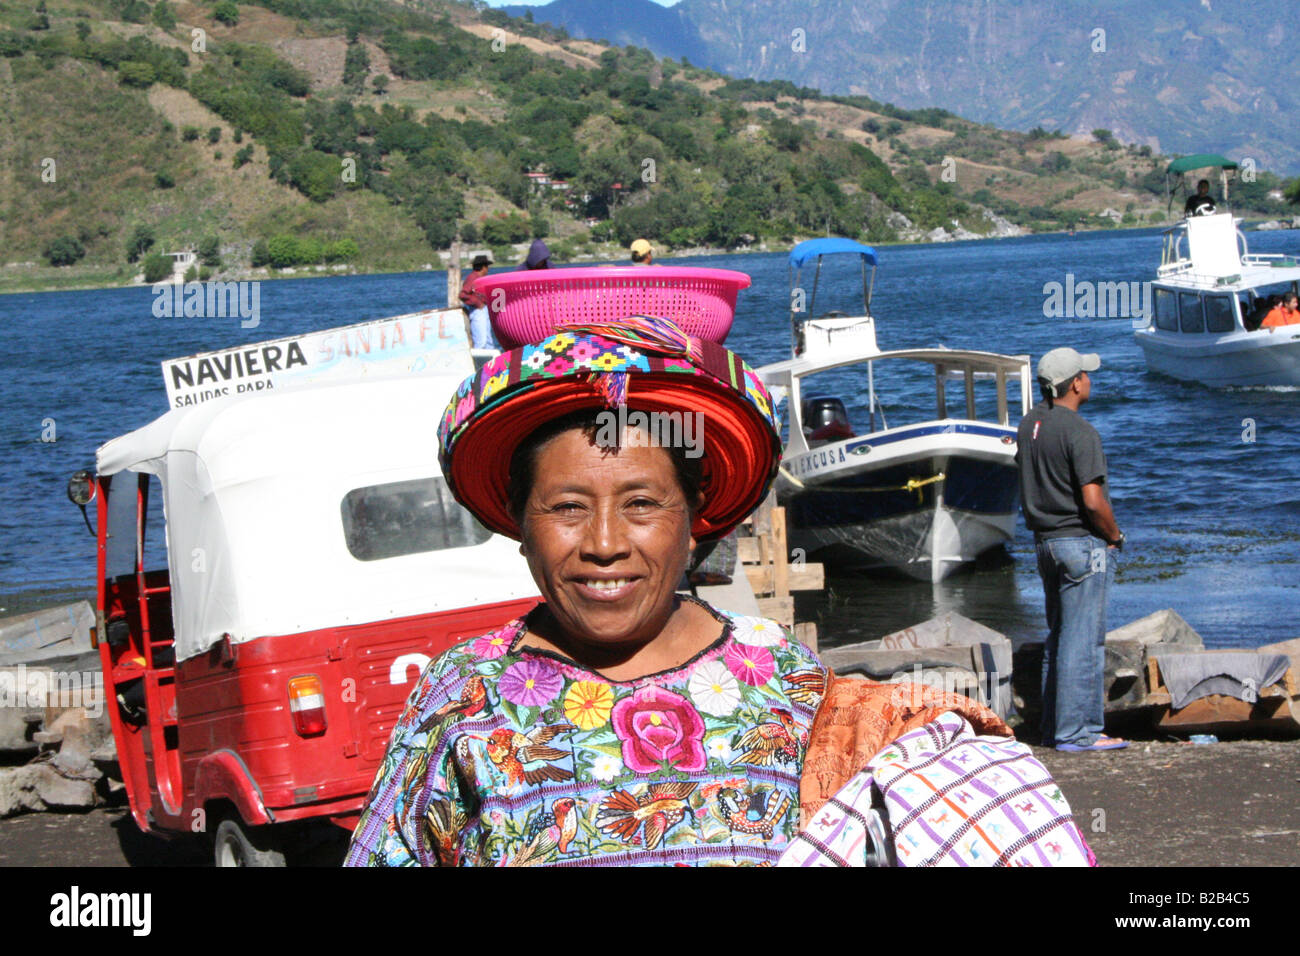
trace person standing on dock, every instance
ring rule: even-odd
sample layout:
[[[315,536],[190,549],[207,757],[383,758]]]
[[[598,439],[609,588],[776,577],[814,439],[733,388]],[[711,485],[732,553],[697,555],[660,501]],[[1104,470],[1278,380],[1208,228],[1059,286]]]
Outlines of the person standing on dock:
[[[1097,354],[1082,355],[1071,348],[1057,348],[1042,356],[1036,372],[1044,399],[1019,423],[1017,451],[1022,507],[1028,529],[1034,532],[1039,573],[1044,587],[1049,633],[1044,647],[1042,670],[1042,744],[1067,752],[1122,749],[1128,742],[1104,735],[1104,648],[1108,592],[1116,571],[1116,554],[1126,540],[1114,517],[1107,491],[1107,465],[1098,431],[1079,414],[1079,407],[1090,398],[1091,373],[1101,367]]]
[[[469,309],[471,348],[484,349],[496,347],[492,334],[487,300],[484,294],[476,288],[476,282],[487,274],[492,261],[487,255],[477,255],[472,262],[472,270],[463,282],[459,297],[465,308]]]

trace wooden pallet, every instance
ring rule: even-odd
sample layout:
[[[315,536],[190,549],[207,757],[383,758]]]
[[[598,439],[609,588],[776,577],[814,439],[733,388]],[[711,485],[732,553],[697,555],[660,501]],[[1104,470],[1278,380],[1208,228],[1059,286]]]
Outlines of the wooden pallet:
[[[799,556],[792,562],[787,542],[785,509],[776,505],[773,497],[769,496],[741,526],[737,540],[739,557],[758,603],[760,613],[792,629],[799,640],[815,650],[817,637],[815,622],[795,623],[792,591],[821,590],[824,586],[824,571],[821,563],[808,563]]]

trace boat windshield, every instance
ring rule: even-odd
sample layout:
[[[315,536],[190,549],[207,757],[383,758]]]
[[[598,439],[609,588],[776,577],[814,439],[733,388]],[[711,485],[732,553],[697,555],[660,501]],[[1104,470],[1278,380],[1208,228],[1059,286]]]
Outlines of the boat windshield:
[[[835,424],[841,402],[853,436],[944,418],[966,419],[997,423],[1006,415],[1013,426],[1019,418],[1019,375],[1005,372],[1006,387],[1011,399],[999,401],[996,371],[970,370],[953,367],[941,370],[934,362],[924,359],[888,356],[872,361],[874,368],[870,379],[866,362],[801,376],[800,393],[805,435],[821,430],[826,441],[847,437]],[[872,377],[874,381],[875,403],[871,403]]]

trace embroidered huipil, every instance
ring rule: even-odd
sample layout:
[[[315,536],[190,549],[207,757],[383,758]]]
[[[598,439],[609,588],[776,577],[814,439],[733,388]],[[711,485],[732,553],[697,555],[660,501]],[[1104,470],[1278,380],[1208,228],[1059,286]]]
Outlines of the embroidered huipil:
[[[799,783],[808,733],[825,685],[825,670],[814,654],[771,620],[712,612],[725,626],[719,639],[678,669],[626,682],[611,681],[554,653],[518,645],[526,629],[522,620],[453,648],[434,660],[420,678],[399,721],[351,843],[346,865],[687,865],[775,863],[799,828]]]

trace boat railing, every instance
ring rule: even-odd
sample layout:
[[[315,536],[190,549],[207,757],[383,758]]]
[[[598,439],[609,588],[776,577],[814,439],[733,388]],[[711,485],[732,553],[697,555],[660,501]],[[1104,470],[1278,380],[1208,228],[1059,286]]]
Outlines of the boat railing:
[[[1283,266],[1297,266],[1297,256],[1281,253],[1251,253],[1242,255],[1243,265],[1270,267],[1274,265]]]
[[[1159,269],[1157,273],[1157,279],[1165,279],[1176,278],[1188,280],[1195,285],[1209,289],[1213,289],[1227,285],[1232,285],[1241,280],[1241,275],[1237,274],[1225,276],[1198,272],[1194,271],[1194,264],[1188,261],[1172,267]]]

